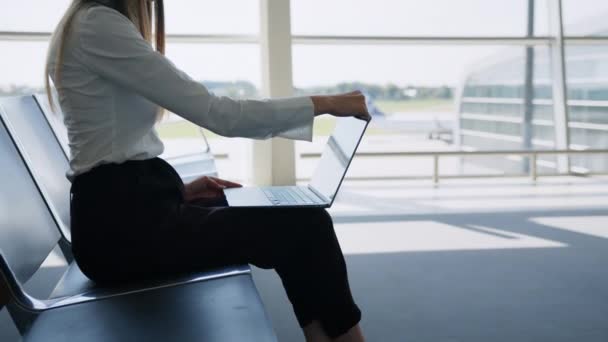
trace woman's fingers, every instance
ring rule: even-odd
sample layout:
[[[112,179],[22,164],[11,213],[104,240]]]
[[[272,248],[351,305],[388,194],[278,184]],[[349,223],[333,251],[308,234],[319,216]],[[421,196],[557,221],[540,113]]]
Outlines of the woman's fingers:
[[[366,121],[370,121],[371,120],[371,116],[369,115],[365,116],[367,115],[357,115],[359,116],[354,116],[358,119]]]
[[[190,183],[185,185],[185,197],[188,202],[194,200],[202,198],[213,198],[221,196],[224,187],[219,184],[209,177],[207,176],[203,176]]]
[[[365,98],[360,92],[356,92],[348,95],[342,96],[341,95],[342,101],[339,101],[339,105],[336,111],[337,116],[354,116],[361,119],[368,120],[370,117],[367,107],[366,103]]]
[[[211,177],[213,180],[214,181],[220,185],[226,187],[224,188],[229,188],[242,187],[242,185],[238,183],[225,180],[215,177]]]
[[[206,183],[206,188],[210,190],[222,190],[226,187],[216,181],[215,177],[208,177]]]

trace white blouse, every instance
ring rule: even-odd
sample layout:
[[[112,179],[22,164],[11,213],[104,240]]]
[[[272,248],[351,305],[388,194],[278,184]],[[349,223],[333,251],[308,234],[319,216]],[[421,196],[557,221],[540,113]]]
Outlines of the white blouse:
[[[159,105],[193,123],[223,136],[262,139],[278,136],[292,139],[311,140],[314,109],[310,96],[268,100],[237,100],[212,94],[202,85],[180,70],[165,57],[157,52],[152,47],[141,35],[133,23],[119,12],[104,6],[94,6],[82,10],[74,19],[71,33],[66,40],[59,81],[53,79],[58,91],[60,105],[68,132],[70,152],[70,169],[67,174],[69,180],[73,180],[75,176],[103,163],[119,163],[129,160],[142,160],[155,157],[163,153],[164,147],[154,128],[157,118]],[[48,63],[51,75],[56,71],[58,41],[54,38],[51,44]]]

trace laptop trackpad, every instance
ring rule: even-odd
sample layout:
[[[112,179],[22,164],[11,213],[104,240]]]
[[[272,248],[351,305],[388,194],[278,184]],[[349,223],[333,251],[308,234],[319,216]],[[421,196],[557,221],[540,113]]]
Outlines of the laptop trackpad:
[[[265,195],[262,190],[256,187],[243,187],[241,188],[229,188],[224,190],[224,193],[229,206],[234,207],[245,207],[268,206],[272,206],[272,204]]]

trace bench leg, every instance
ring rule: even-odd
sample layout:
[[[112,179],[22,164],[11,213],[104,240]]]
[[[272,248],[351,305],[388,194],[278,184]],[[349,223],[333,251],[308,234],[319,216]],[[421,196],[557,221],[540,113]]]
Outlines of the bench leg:
[[[71,248],[71,244],[63,238],[58,242],[58,243],[61,250],[68,264],[74,261],[74,257]]]
[[[18,330],[22,337],[29,329],[38,315],[38,314],[24,310],[12,301],[7,304],[6,307]]]

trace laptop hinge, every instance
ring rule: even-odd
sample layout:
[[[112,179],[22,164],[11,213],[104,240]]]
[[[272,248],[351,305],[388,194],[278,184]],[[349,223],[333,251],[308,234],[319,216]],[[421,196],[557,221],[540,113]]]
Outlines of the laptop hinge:
[[[309,189],[310,190],[322,200],[326,202],[327,203],[331,203],[331,200],[330,200],[324,196],[324,195],[319,192],[313,187],[311,185],[307,185],[307,186]]]

